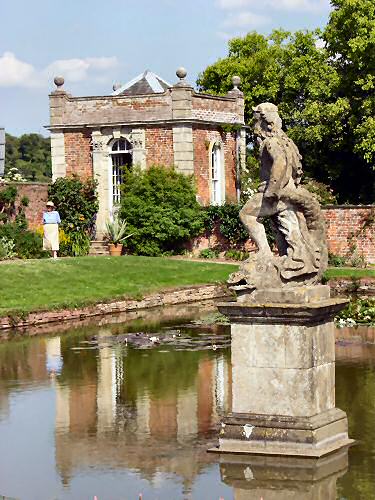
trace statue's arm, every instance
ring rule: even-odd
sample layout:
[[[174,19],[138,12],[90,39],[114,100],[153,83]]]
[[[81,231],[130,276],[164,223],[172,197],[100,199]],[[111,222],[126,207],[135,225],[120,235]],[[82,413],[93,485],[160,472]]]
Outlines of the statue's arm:
[[[270,177],[263,195],[267,198],[279,199],[279,194],[288,182],[287,177],[287,171],[288,167],[285,155],[283,150],[275,139],[273,137],[267,142],[266,147],[267,153],[271,162]]]

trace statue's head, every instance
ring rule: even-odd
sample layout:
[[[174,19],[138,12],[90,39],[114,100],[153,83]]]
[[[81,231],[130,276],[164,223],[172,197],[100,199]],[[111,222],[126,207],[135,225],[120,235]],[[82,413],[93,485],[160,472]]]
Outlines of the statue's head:
[[[254,128],[254,131],[257,136],[264,137],[268,136],[273,135],[282,129],[282,121],[279,115],[277,106],[271,103],[263,103],[253,108],[254,116],[256,120]]]

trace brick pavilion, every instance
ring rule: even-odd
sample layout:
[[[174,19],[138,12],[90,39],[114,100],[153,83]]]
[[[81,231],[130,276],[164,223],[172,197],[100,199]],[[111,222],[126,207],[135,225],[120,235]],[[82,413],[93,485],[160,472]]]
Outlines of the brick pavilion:
[[[245,163],[245,147],[244,100],[242,92],[238,89],[239,77],[233,77],[234,88],[225,96],[216,96],[196,92],[186,80],[186,71],[180,67],[176,73],[179,79],[177,83],[172,85],[152,72],[146,71],[124,85],[113,85],[113,94],[105,96],[73,97],[63,89],[64,81],[62,77],[55,77],[56,90],[50,94],[50,121],[53,180],[74,174],[84,177],[93,177],[98,180],[99,208],[97,219],[97,236],[102,236],[105,231],[105,221],[111,217],[121,195],[122,170],[138,164],[142,169],[155,164],[168,166],[174,165],[177,171],[187,174],[193,174],[196,182],[198,201],[204,205],[237,201],[239,194],[239,172]]]

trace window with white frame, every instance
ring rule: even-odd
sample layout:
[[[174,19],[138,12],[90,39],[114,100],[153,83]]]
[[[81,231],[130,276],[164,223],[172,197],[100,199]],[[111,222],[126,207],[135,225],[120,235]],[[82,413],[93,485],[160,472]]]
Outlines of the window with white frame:
[[[211,204],[216,205],[222,205],[224,202],[224,191],[223,186],[224,178],[223,174],[222,155],[221,147],[219,144],[215,144],[212,148],[211,153]]]
[[[122,138],[115,141],[112,146],[110,153],[112,162],[112,199],[114,206],[120,202],[121,194],[121,185],[123,181],[123,175],[124,169],[131,167],[132,163],[132,147],[129,141],[123,138]]]

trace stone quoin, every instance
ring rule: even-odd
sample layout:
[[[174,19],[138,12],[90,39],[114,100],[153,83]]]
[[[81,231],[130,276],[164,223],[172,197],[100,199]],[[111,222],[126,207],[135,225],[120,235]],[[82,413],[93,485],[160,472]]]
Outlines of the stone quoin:
[[[114,83],[112,95],[74,98],[64,90],[64,78],[55,76],[54,82],[57,88],[50,95],[50,121],[53,181],[58,178],[75,174],[84,178],[93,177],[98,181],[99,209],[97,220],[97,235],[101,236],[105,231],[105,221],[113,215],[113,211],[121,196],[120,188],[123,168],[131,168],[136,165],[144,169],[152,165],[174,166],[178,171],[188,175],[193,174],[196,182],[198,201],[203,205],[236,202],[239,198],[239,170],[245,166],[246,153],[243,94],[238,88],[240,78],[233,76],[233,89],[224,96],[214,96],[196,92],[186,79],[187,73],[184,68],[178,68],[176,74],[179,79],[174,86],[152,72],[146,71],[124,85]]]

